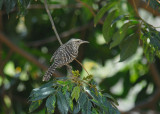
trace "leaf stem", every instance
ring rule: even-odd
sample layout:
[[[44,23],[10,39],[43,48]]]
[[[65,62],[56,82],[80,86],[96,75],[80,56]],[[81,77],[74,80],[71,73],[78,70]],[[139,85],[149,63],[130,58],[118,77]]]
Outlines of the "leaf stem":
[[[80,63],[82,62],[80,62],[76,59],[75,59],[82,67],[87,73],[89,75],[90,75],[87,71],[85,67]]]

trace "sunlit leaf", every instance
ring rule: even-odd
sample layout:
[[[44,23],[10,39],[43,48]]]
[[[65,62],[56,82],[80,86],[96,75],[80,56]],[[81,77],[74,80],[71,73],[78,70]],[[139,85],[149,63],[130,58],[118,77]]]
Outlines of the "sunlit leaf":
[[[71,95],[73,101],[74,98],[76,101],[77,101],[80,95],[80,88],[81,87],[78,86],[74,87]]]
[[[46,98],[46,97],[55,92],[55,89],[50,87],[46,87],[44,88],[40,89],[42,88],[37,88],[32,91],[30,96],[30,98],[31,96],[30,101],[34,101]]]
[[[107,4],[103,7],[101,8],[97,14],[94,19],[94,25],[96,26],[99,21],[107,11],[111,9],[116,3],[114,2],[110,2],[112,3]]]

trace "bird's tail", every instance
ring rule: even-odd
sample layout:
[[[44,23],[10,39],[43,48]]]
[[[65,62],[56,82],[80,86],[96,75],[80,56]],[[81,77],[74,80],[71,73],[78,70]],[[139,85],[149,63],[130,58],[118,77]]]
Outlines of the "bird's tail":
[[[49,80],[54,72],[56,68],[56,65],[54,64],[52,64],[48,69],[43,77],[43,80],[41,81],[49,81]]]

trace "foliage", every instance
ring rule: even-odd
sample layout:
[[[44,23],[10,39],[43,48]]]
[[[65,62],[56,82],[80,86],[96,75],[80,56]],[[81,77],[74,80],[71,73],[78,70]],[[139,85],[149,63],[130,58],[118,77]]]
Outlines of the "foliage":
[[[119,114],[119,112],[115,105],[118,105],[118,102],[110,95],[106,93],[103,94],[97,90],[96,86],[93,81],[90,84],[84,81],[91,80],[92,78],[91,76],[87,76],[87,77],[82,79],[82,81],[79,77],[79,71],[72,71],[73,75],[72,77],[65,77],[51,81],[43,85],[39,88],[33,89],[30,95],[30,101],[32,102],[30,106],[29,111],[32,112],[38,108],[41,104],[43,99],[47,98],[46,103],[47,112],[50,113],[54,113],[54,111],[57,104],[59,110],[61,114],[67,114],[68,112],[76,114],[80,112],[83,114],[89,114],[93,113],[100,114],[106,113],[113,114]]]
[[[148,61],[153,61],[154,55],[156,55],[160,58],[159,54],[160,52],[158,46],[159,48],[159,40],[160,38],[159,33],[153,26],[148,24],[143,20],[138,18],[134,18],[127,14],[121,14],[121,10],[118,10],[116,5],[120,4],[119,3],[119,1],[115,2],[116,1],[111,2],[110,0],[110,3],[101,8],[98,13],[94,19],[94,24],[96,25],[104,15],[106,12],[108,13],[107,18],[106,16],[103,26],[103,30],[102,28],[103,35],[107,44],[109,43],[110,44],[110,48],[112,48],[116,46],[120,46],[121,51],[120,54],[120,62],[121,62],[132,56],[136,51],[138,47],[139,40],[142,39],[144,51]],[[121,26],[118,30],[115,28],[118,28],[114,25],[119,22],[117,21],[122,21],[123,24]],[[147,43],[147,39],[151,40]],[[153,4],[153,1],[151,1],[150,4]]]

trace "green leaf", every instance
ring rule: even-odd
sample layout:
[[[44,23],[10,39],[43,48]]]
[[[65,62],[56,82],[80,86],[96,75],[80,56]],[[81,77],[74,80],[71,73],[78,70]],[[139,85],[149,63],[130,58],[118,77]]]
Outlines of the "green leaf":
[[[116,46],[121,43],[121,41],[125,38],[127,31],[130,25],[131,27],[132,23],[131,22],[127,22],[129,23],[126,23],[115,33],[113,37],[113,41],[110,46],[110,48],[112,48]]]
[[[136,49],[137,51],[138,45],[139,37],[137,33],[134,34],[130,36],[124,41],[122,42],[121,47],[120,58],[120,62],[121,62],[132,56],[134,53],[135,55]]]
[[[77,99],[78,100],[80,93],[80,88],[81,87],[78,86],[74,87],[71,95],[73,101],[73,99],[75,99],[77,103]]]
[[[87,97],[85,93],[83,91],[80,95],[80,96],[76,105],[74,108],[74,109],[73,113],[76,114],[81,110],[87,99]]]
[[[68,107],[67,102],[65,98],[65,97],[61,91],[58,91],[57,94],[57,100],[58,108],[61,113],[62,114],[67,114],[68,113],[69,105]]]
[[[32,90],[30,97],[31,97],[30,100],[30,101],[34,101],[46,98],[48,96],[51,94],[53,94],[55,91],[55,89],[50,87],[45,87],[43,88],[37,88]]]
[[[65,98],[67,102],[67,104],[70,108],[72,112],[73,110],[73,102],[71,98],[70,97],[70,93],[67,91],[66,90]]]
[[[83,92],[80,94],[80,96],[78,100],[79,105],[80,103],[80,107],[84,107],[83,106],[87,99],[87,95]]]
[[[92,111],[91,110],[92,104],[88,99],[83,106],[82,110],[82,114],[91,114]]]
[[[114,28],[112,26],[111,28],[112,22],[116,17],[118,12],[117,10],[113,10],[113,11],[109,13],[104,22],[102,30],[103,35],[106,42],[107,43],[109,43],[112,37],[113,31]]]
[[[74,108],[73,113],[74,114],[78,114],[78,112],[79,112],[81,108],[79,103],[77,103]]]
[[[72,71],[73,76],[78,77],[80,76],[80,74],[78,70],[74,70],[76,71]]]
[[[97,110],[94,108],[92,110],[92,114],[99,114]]]
[[[54,113],[55,106],[56,100],[56,99],[55,95],[51,95],[47,100],[46,102],[47,112],[50,114]]]
[[[94,26],[96,26],[99,21],[107,11],[111,9],[116,3],[114,2],[107,4],[103,7],[101,8],[97,14],[94,19]]]
[[[105,93],[102,95],[110,99],[117,105],[119,105],[117,101],[110,95],[107,93]]]
[[[68,86],[67,88],[67,86],[63,86],[62,90],[63,94],[66,94]]]
[[[55,80],[51,81],[47,83],[46,83],[39,88],[41,88],[50,87],[58,85],[57,84]]]
[[[42,104],[42,100],[37,100],[39,101],[33,101],[30,106],[29,108],[29,112],[32,112],[36,109]]]

